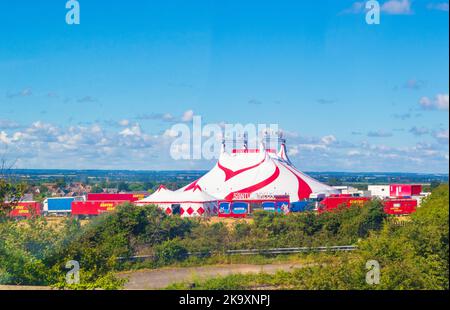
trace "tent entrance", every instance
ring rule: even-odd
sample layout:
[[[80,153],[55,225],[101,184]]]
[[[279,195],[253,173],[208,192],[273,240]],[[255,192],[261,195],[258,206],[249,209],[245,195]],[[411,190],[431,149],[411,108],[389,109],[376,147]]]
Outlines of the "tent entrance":
[[[171,207],[173,216],[174,215],[180,215],[181,213],[181,205],[179,204],[172,204]]]

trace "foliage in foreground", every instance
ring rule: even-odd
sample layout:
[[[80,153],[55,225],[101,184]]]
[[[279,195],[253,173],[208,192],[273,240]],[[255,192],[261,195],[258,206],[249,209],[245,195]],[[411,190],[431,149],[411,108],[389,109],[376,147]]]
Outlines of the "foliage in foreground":
[[[317,265],[294,270],[290,272],[280,271],[273,275],[265,274],[238,274],[189,283],[178,283],[171,285],[167,289],[243,289],[266,288],[289,289],[427,289],[449,290],[449,193],[448,186],[439,186],[412,217],[412,221],[403,227],[387,221],[381,232],[373,232],[370,237],[359,243],[359,250],[355,253],[341,256],[338,263],[326,259],[318,261]],[[368,260],[376,260],[380,263],[381,271],[380,283],[376,285],[368,285],[365,280],[367,271],[365,265]]]
[[[276,287],[327,289],[367,288],[365,284],[365,262],[370,259],[378,260],[382,268],[382,282],[377,288],[411,289],[416,288],[448,288],[448,186],[441,186],[429,197],[407,225],[399,226],[386,221],[380,201],[373,201],[362,207],[354,207],[319,215],[312,213],[292,214],[287,216],[264,212],[255,214],[253,224],[241,221],[230,227],[222,223],[212,223],[199,219],[185,219],[167,216],[154,206],[138,207],[128,204],[120,206],[116,212],[102,215],[81,226],[80,221],[68,218],[62,227],[51,226],[45,218],[34,218],[23,222],[5,221],[0,224],[0,284],[47,285],[77,289],[115,289],[123,286],[123,280],[113,276],[117,271],[131,269],[137,266],[155,268],[163,266],[190,262],[203,263],[214,261],[214,257],[223,257],[226,249],[337,245],[358,244],[360,249],[356,255],[344,256],[342,262],[325,263],[290,273],[280,273],[274,276],[264,275],[246,276],[247,282],[238,275],[223,279],[215,279],[210,282],[197,283],[197,287],[214,288],[245,288],[259,283],[264,286],[266,282]],[[65,281],[66,270],[65,263],[73,259],[80,263],[80,284],[68,286]],[[133,255],[149,255],[149,260],[138,263],[125,259]],[[189,256],[188,252],[197,253],[198,257]]]

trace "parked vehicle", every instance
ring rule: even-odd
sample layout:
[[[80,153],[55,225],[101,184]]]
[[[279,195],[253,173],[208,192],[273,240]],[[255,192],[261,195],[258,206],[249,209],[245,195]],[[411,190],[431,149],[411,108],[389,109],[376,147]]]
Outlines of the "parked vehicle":
[[[395,198],[404,197],[418,196],[421,194],[422,190],[422,185],[418,184],[391,184],[389,188],[390,190],[390,197],[397,197]]]
[[[42,212],[41,211],[41,204],[35,201],[20,201],[22,202],[18,202],[16,206],[11,210],[10,215],[12,217],[20,219],[21,218],[29,218],[33,216],[40,216]]]
[[[384,201],[383,202],[384,207],[384,211],[386,214],[397,215],[401,215],[410,214],[416,211],[418,205],[418,201],[415,199],[388,199]]]
[[[116,200],[114,201],[73,201],[71,207],[71,212],[72,216],[83,217],[87,217],[96,216],[103,213],[107,212],[111,212],[115,210],[117,206],[125,202],[120,200]]]
[[[349,207],[353,205],[357,205],[361,206],[366,202],[370,200],[372,198],[366,197],[355,197],[351,195],[343,194],[345,195],[335,195],[328,197],[327,197],[319,203],[319,207],[318,210],[319,213],[326,211],[330,211],[339,207],[340,206],[344,206]]]
[[[44,200],[43,207],[43,211],[44,215],[67,215],[71,213],[71,206],[73,201],[84,201],[86,197],[82,196],[77,196],[79,197],[60,197],[48,198]]]
[[[149,194],[141,193],[88,193],[87,196],[87,201],[125,201],[134,202],[142,199],[146,197]]]
[[[290,212],[300,212],[313,211],[317,209],[318,203],[315,199],[307,199],[309,200],[305,200],[296,202],[292,202],[290,206]]]

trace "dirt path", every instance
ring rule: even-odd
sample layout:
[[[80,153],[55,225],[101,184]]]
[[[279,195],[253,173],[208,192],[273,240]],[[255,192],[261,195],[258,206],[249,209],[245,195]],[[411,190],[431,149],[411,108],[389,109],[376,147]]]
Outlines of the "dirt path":
[[[118,275],[124,278],[128,278],[129,280],[127,284],[125,284],[125,289],[132,290],[161,289],[166,287],[170,284],[176,282],[192,281],[194,279],[203,279],[220,276],[223,276],[235,273],[257,273],[261,272],[270,273],[274,273],[279,270],[289,271],[294,268],[299,268],[304,267],[304,265],[293,263],[285,263],[281,264],[255,265],[240,264],[205,266],[198,267],[176,268],[169,268],[150,270],[142,270],[122,273]]]
[[[43,286],[31,286],[13,285],[0,285],[0,291],[5,290],[52,290],[52,288],[51,287]]]
[[[152,269],[125,272],[117,274],[120,277],[130,279],[125,285],[124,289],[129,290],[153,290],[162,289],[175,282],[191,281],[195,279],[203,279],[227,275],[235,273],[257,273],[261,272],[270,273],[274,273],[279,270],[289,271],[295,268],[301,268],[306,266],[298,263],[282,263],[278,264],[255,265],[241,264],[219,265],[178,268],[172,268]],[[42,286],[26,286],[4,285],[0,285],[0,290],[50,290],[53,288]]]

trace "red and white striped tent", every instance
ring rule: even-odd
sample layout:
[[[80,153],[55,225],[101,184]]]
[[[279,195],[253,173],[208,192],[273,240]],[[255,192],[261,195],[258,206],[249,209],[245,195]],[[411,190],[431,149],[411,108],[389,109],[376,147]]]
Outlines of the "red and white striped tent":
[[[236,149],[229,153],[225,151],[225,147],[223,147],[218,161],[213,169],[197,180],[190,184],[178,190],[177,192],[189,192],[194,188],[199,187],[205,192],[219,199],[228,201],[239,200],[258,201],[280,195],[289,195],[291,202],[309,198],[312,193],[329,195],[338,193],[335,189],[312,178],[296,169],[292,164],[287,155],[285,143],[282,143],[279,151],[266,150],[262,143],[259,149]]]
[[[163,186],[160,186],[153,194],[137,202],[136,205],[154,204],[163,210],[167,215],[175,214],[179,214],[184,217],[208,216],[217,214],[218,209],[217,204],[217,198],[214,197],[203,191],[199,185],[185,191],[173,191],[169,190]]]

